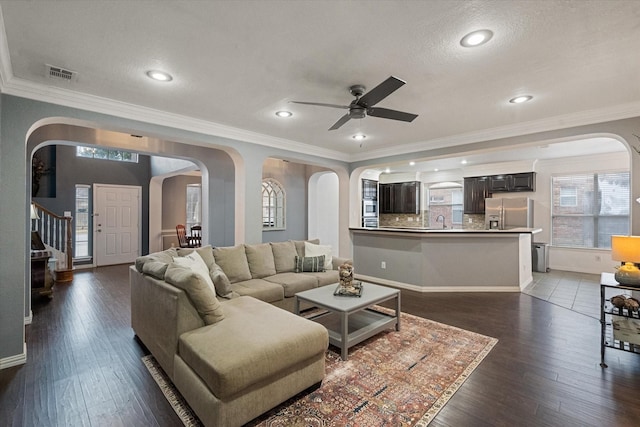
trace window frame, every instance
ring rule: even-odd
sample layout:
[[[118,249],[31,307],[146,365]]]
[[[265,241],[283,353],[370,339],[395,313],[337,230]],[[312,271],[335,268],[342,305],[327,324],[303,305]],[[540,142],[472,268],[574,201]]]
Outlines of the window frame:
[[[551,230],[550,235],[552,246],[564,248],[606,250],[610,250],[610,236],[608,241],[602,237],[620,234],[629,234],[631,229],[631,214],[630,209],[631,199],[630,178],[630,170],[614,170],[612,171],[584,172],[577,172],[565,174],[555,174],[551,176],[550,185],[550,204],[551,216],[550,226]],[[613,174],[627,175],[626,181],[629,190],[626,195],[628,210],[626,214],[611,214],[601,213],[602,207],[602,191],[599,177],[603,175],[615,175]],[[575,204],[562,204],[563,197],[573,197],[561,195],[562,187],[558,187],[558,207],[555,202],[556,179],[561,178],[572,178],[581,176],[588,177],[593,183],[593,190],[584,190],[583,203],[588,202],[592,212],[574,213],[556,213],[557,208],[578,208],[580,198],[579,189],[575,186]],[[564,218],[568,220],[577,218],[590,219],[592,224],[583,223],[583,231],[587,226],[591,231],[590,236],[592,241],[590,246],[558,243],[560,237],[556,232],[558,226],[556,220]],[[605,219],[626,219],[626,230],[614,231],[610,234],[603,231],[603,224]]]
[[[194,225],[201,225],[202,219],[202,187],[201,183],[191,183],[186,185],[185,190],[185,227],[188,233]],[[196,187],[198,191],[194,193],[197,194],[197,201],[195,202],[196,206],[194,209],[193,215],[191,215],[190,208],[190,189],[195,189]]]
[[[275,231],[286,230],[286,193],[283,185],[275,179],[271,178],[266,178],[262,180],[261,194],[262,198],[262,231]],[[266,200],[269,205],[264,205]]]
[[[124,150],[120,150],[102,147],[95,147],[78,145],[76,148],[76,157],[100,160],[104,160],[117,161],[127,163],[139,163],[139,155],[135,152]],[[97,156],[97,153],[101,153],[106,151],[106,157],[102,156]],[[131,158],[127,158],[130,154]],[[91,155],[87,154],[91,153]]]

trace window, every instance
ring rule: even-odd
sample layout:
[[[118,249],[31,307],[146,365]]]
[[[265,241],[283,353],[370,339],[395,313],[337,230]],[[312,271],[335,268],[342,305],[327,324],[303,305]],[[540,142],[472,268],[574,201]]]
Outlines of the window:
[[[629,234],[630,185],[628,172],[616,172],[614,173],[590,173],[552,177],[552,242],[554,246],[589,248],[599,248],[610,249],[611,235],[625,235]]]
[[[428,189],[428,206],[427,206],[429,221],[429,227],[441,227],[443,223],[436,220],[442,215],[444,218],[444,223],[449,228],[461,228],[463,220],[463,189],[461,184],[456,182],[444,182],[430,185]]]
[[[78,146],[76,152],[76,156],[80,157],[109,160],[138,163],[138,154],[121,150],[117,150],[95,147]]]
[[[262,219],[263,229],[285,229],[285,193],[280,183],[272,179],[264,179],[262,183]]]
[[[188,184],[186,190],[186,222],[185,226],[188,232],[194,225],[201,225],[201,184]]]
[[[85,258],[90,256],[89,251],[89,215],[90,209],[89,200],[90,194],[90,186],[86,185],[76,185],[75,206],[75,231],[74,254],[74,258]]]

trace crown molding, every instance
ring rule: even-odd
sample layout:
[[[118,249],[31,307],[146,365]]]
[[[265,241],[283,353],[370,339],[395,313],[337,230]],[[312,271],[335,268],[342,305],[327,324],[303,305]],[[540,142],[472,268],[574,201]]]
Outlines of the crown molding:
[[[13,77],[12,70],[10,64],[11,64],[8,45],[4,20],[1,7],[0,9],[0,92],[4,92],[4,88],[7,82]]]
[[[164,126],[225,138],[247,142],[269,147],[331,159],[345,161],[345,153],[312,146],[295,141],[270,136],[194,118],[170,113],[133,104],[117,101],[107,98],[90,95],[61,88],[42,85],[12,76],[11,67],[6,65],[7,57],[3,56],[2,47],[0,45],[0,73],[5,71],[0,88],[2,93],[15,96],[98,113]]]
[[[435,149],[492,140],[563,129],[591,124],[624,119],[640,116],[640,101],[606,108],[590,110],[526,122],[455,135],[419,142],[362,153],[353,154],[349,160],[353,162],[371,160]]]

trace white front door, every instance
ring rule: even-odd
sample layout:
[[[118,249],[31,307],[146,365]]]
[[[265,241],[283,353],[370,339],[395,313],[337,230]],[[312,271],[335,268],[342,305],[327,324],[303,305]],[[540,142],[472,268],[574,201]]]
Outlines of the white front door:
[[[94,262],[96,266],[100,266],[129,263],[133,263],[139,255],[141,198],[141,186],[123,186],[100,184],[94,184],[94,216],[93,220],[94,240]]]

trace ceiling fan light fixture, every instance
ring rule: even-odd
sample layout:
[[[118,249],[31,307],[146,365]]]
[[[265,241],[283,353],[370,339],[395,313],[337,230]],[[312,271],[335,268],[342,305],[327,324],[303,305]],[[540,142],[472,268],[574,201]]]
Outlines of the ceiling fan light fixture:
[[[518,96],[513,98],[508,101],[511,103],[518,104],[530,101],[531,99],[532,101],[533,96],[528,95],[524,95],[522,96]]]
[[[351,137],[357,141],[361,141],[365,139],[366,139],[366,135],[362,134],[356,134]]]
[[[292,116],[293,115],[292,112],[288,111],[281,110],[283,111],[278,111],[274,114],[278,117],[283,118],[287,118]]]
[[[493,37],[493,32],[487,29],[480,30],[474,31],[466,35],[461,39],[460,44],[464,47],[476,47],[486,43]]]
[[[146,75],[150,78],[157,81],[164,82],[169,82],[173,80],[173,77],[169,74],[165,72],[157,70],[150,70],[146,72]]]

